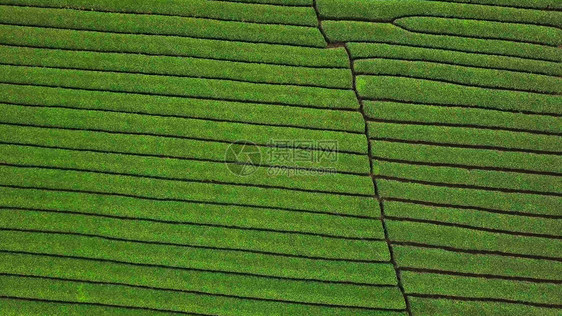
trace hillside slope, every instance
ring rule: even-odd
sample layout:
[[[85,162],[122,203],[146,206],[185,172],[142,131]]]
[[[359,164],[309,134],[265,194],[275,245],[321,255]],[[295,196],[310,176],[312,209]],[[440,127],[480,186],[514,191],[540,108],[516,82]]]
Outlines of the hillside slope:
[[[3,315],[122,314],[259,315],[558,315],[562,309],[562,294],[561,77],[562,7],[558,1],[466,0],[445,1],[427,0],[170,0],[166,1],[0,0],[0,309]]]

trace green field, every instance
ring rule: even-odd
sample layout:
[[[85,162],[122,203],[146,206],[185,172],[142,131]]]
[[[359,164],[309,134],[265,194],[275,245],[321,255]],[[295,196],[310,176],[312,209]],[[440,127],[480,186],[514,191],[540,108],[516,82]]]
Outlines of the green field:
[[[559,0],[101,0],[0,0],[0,315],[470,315],[561,315],[562,306],[562,4]]]

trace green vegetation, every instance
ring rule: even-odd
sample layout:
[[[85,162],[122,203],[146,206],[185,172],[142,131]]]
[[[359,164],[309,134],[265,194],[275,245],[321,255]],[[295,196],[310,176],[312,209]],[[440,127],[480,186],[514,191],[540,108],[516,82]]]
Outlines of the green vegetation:
[[[395,101],[429,103],[474,107],[482,107],[496,109],[519,111],[525,111],[537,113],[562,114],[562,97],[555,95],[548,95],[536,93],[509,91],[486,88],[471,87],[425,79],[416,79],[399,76],[357,76],[357,88],[360,95],[367,98],[386,99]]]
[[[501,6],[512,7],[531,8],[544,9],[562,9],[562,4],[556,0],[528,0],[524,1],[516,0],[432,0],[435,1],[450,2],[467,3],[487,5]]]
[[[473,254],[436,249],[398,245],[394,248],[397,261],[408,264],[405,268],[431,269],[436,270],[487,275],[521,277],[540,279],[559,280],[562,269],[561,262],[540,260],[536,259],[511,257],[508,259],[504,256],[493,255],[489,254]]]
[[[6,44],[76,50],[87,50],[105,52],[114,52],[140,54],[151,54],[188,57],[195,57],[263,63],[274,63],[286,65],[349,68],[349,61],[343,48],[327,50],[316,48],[266,44],[227,41],[171,36],[107,33],[21,26],[0,25],[0,43]]]
[[[324,47],[326,43],[317,27],[309,27],[273,24],[268,25],[229,21],[220,21],[204,19],[156,15],[135,15],[89,11],[82,11],[59,9],[51,9],[24,7],[1,6],[0,19],[3,23],[17,25],[40,26],[68,29],[135,34],[154,34],[180,36],[209,39],[226,39],[232,41],[244,41],[260,43],[287,44],[315,47]]]
[[[293,6],[312,6],[313,2],[313,0],[230,0],[228,1],[234,2],[249,3],[270,4],[274,5]]]
[[[338,0],[317,0],[320,13],[323,18],[334,19],[358,19],[376,21],[392,21],[403,16],[429,15],[439,17],[445,17],[484,20],[533,24],[543,24],[558,27],[562,26],[562,13],[558,11],[534,10],[518,9],[520,8],[476,6],[471,4],[459,3],[449,1],[401,0],[380,0],[370,1],[368,5],[362,0],[350,0],[346,1]],[[518,1],[526,4],[531,1]],[[540,7],[544,5],[537,5]]]
[[[557,236],[562,236],[562,219],[548,219],[537,217],[522,216],[515,214],[509,214],[490,212],[474,209],[467,208],[459,209],[460,208],[430,206],[396,201],[384,201],[386,215],[392,217],[430,221],[463,225],[479,228],[499,230],[514,232],[542,234],[544,235]]]
[[[474,20],[464,20],[447,18],[421,17],[407,17],[394,20],[393,23],[410,31],[435,34],[445,34],[470,37],[500,39],[526,42],[535,44],[539,43],[556,47],[562,45],[562,31],[558,28],[524,24]]]
[[[0,309],[2,314],[102,315],[186,314],[191,315],[557,315],[561,309],[562,189],[562,141],[562,5],[552,0],[249,0],[99,0],[0,0]]]
[[[506,212],[551,215],[557,216],[562,205],[562,199],[558,196],[545,196],[537,194],[528,194],[497,192],[485,190],[448,187],[413,183],[382,179],[377,180],[381,196],[387,198],[394,198],[443,204],[492,209]]]
[[[503,298],[527,302],[546,303],[556,301],[560,290],[560,284],[550,284],[532,283],[519,281],[501,280],[455,276],[432,274],[420,274],[407,271],[402,273],[406,287],[406,291],[410,293],[419,293],[446,294],[455,296],[472,297]]]
[[[355,61],[355,70],[358,74],[389,75],[404,76],[424,79],[439,80],[471,86],[522,90],[531,92],[552,93],[562,94],[562,79],[549,76],[508,71],[475,68],[437,63],[388,59],[370,59]]]
[[[403,45],[396,45],[380,43],[368,43],[352,42],[347,44],[352,56],[355,60],[356,67],[363,67],[364,71],[369,68],[366,64],[370,63],[371,59],[378,58],[384,58],[408,61],[423,61],[428,62],[428,66],[422,66],[428,68],[444,67],[432,63],[442,63],[455,66],[471,66],[490,69],[485,69],[481,73],[491,72],[504,74],[509,72],[496,72],[497,69],[506,70],[521,71],[533,74],[541,74],[553,76],[562,76],[562,64],[558,62],[541,61],[516,57],[479,54],[476,52],[469,52],[453,51],[445,49],[427,48]],[[501,84],[514,84],[508,81]],[[526,78],[519,75],[515,78]],[[448,76],[451,78],[456,78],[456,76]],[[557,80],[557,78],[551,78],[551,80]],[[457,69],[451,67],[450,70]],[[369,59],[364,61],[361,59]]]
[[[21,229],[42,230],[42,227],[48,227],[47,232],[63,232],[79,234],[90,234],[112,238],[158,243],[170,243],[176,245],[188,245],[194,247],[213,247],[305,256],[327,258],[387,261],[388,257],[387,246],[384,241],[373,241],[338,239],[325,237],[241,229],[218,227],[209,227],[185,224],[179,225],[155,222],[126,220],[59,213],[49,213],[29,211],[9,210],[2,210],[0,214],[2,228],[13,229]]]
[[[225,161],[225,154],[230,144],[220,142],[138,135],[60,129],[23,126],[12,126],[0,123],[0,140],[5,142],[71,149],[86,151],[90,150],[99,151],[106,151],[132,155],[160,157],[180,159],[199,159],[217,161],[221,163]],[[295,161],[285,162],[269,158],[266,147],[259,147],[262,153],[272,162],[263,165],[286,167],[298,167],[312,169],[332,168],[338,171],[346,172],[363,173],[367,174],[369,170],[369,163],[367,155],[359,155],[338,153],[336,163],[326,159],[318,162]],[[239,146],[233,144],[233,148],[239,150]],[[237,160],[226,160],[231,163]]]
[[[561,139],[557,136],[534,134],[523,132],[516,132],[474,128],[409,124],[400,123],[368,122],[368,130],[370,138],[381,139],[397,139],[415,142],[419,141],[443,144],[482,146],[491,146],[499,148],[508,148],[517,149],[523,151],[530,150],[558,152],[562,145]]]
[[[161,291],[154,289],[138,288],[121,285],[108,286],[103,284],[97,284],[59,280],[54,280],[26,277],[0,276],[1,289],[5,295],[32,297],[41,299],[47,297],[53,299],[86,303],[91,302],[104,302],[108,304],[135,306],[149,308],[157,308],[162,306],[162,302],[167,302],[167,308],[177,311],[211,313],[217,313],[235,310],[244,314],[265,315],[271,315],[271,313],[288,313],[295,314],[312,313],[316,314],[335,313],[342,315],[377,315],[373,310],[298,304],[288,304],[283,302],[252,300],[241,298],[170,291]],[[403,315],[398,313],[380,311],[380,315]]]
[[[229,79],[263,83],[303,85],[310,85],[334,88],[352,88],[351,72],[347,69],[319,69],[273,65],[241,63],[193,58],[137,55],[112,53],[81,52],[57,50],[35,49],[4,46],[0,46],[0,63],[5,64],[83,69],[88,70],[113,71],[165,75]]]
[[[134,309],[124,307],[105,305],[97,305],[93,304],[76,302],[44,301],[35,301],[26,299],[14,298],[0,298],[0,309],[7,315],[16,315],[20,314],[29,315],[45,314],[46,315],[58,315],[62,314],[77,315],[138,315],[142,316],[157,315],[174,315],[173,312],[156,311],[152,310]],[[179,312],[177,315],[181,315]]]
[[[559,185],[559,177],[547,175],[531,174],[511,172],[472,169],[448,167],[441,166],[437,167],[416,165],[412,164],[373,160],[373,167],[375,175],[405,179],[438,183],[469,185],[492,188],[533,191],[538,192],[562,194],[562,189]]]
[[[110,12],[123,12],[153,15],[154,14],[173,15],[189,17],[198,17],[248,22],[267,23],[290,24],[310,26],[316,26],[318,22],[314,10],[310,7],[271,6],[251,5],[236,3],[229,1],[220,1],[192,0],[188,1],[178,0],[168,0],[164,2],[157,0],[144,0],[140,2],[132,0],[123,0],[119,1],[107,0],[89,1],[81,0],[1,0],[0,4],[32,6],[54,8],[69,8],[87,11],[96,10]],[[293,5],[310,5],[312,1],[306,0],[245,0],[241,2],[250,2],[275,3]]]
[[[181,96],[255,102],[274,103],[293,105],[355,109],[360,107],[352,90],[318,88],[314,87],[302,87],[262,84],[213,79],[184,78],[164,76],[73,70],[64,70],[52,68],[43,68],[0,65],[0,80],[5,83],[30,84],[101,91],[110,91],[128,93],[138,93],[169,96]],[[190,86],[189,90],[185,90],[184,86]]]
[[[392,287],[375,287],[341,284],[330,284],[288,280],[274,283],[267,279],[253,276],[244,276],[220,273],[134,266],[110,263],[105,263],[102,267],[99,263],[85,260],[52,258],[38,256],[3,254],[0,263],[0,271],[7,273],[20,274],[43,275],[53,277],[63,277],[81,280],[102,280],[109,282],[154,287],[162,289],[174,289],[186,291],[199,291],[207,293],[231,295],[267,299],[281,299],[299,302],[371,307],[390,306],[397,308],[403,307],[402,298],[398,288]],[[377,300],[370,300],[369,297],[377,297]],[[191,282],[182,282],[189,279]],[[22,267],[28,268],[22,271]]]
[[[513,42],[501,40],[480,39],[442,35],[427,34],[411,32],[403,29],[390,23],[350,21],[325,21],[322,25],[330,41],[340,42],[344,41],[357,42],[366,42],[407,45],[416,47],[455,50],[470,53],[480,53],[491,54],[510,57],[520,57],[543,61],[558,62],[562,61],[562,57],[557,47],[548,47],[526,43]],[[360,50],[355,54],[364,54]]]
[[[253,125],[239,123],[221,122],[193,119],[152,116],[138,114],[88,111],[48,107],[34,108],[36,107],[17,106],[0,103],[0,109],[4,115],[0,120],[5,123],[27,124],[41,126],[81,129],[90,129],[102,131],[138,134],[144,134],[175,138],[186,138],[235,142],[241,140],[250,141],[260,145],[271,145],[272,140],[295,139],[325,140],[333,140],[341,144],[337,150],[358,153],[367,153],[364,145],[365,139],[364,135],[339,132],[319,131],[294,128]],[[222,129],[223,133],[210,133],[208,131],[217,128]]]
[[[103,172],[128,174],[152,177],[159,177],[190,181],[224,182],[225,183],[268,186],[298,189],[370,195],[374,195],[372,180],[367,176],[340,174],[298,175],[292,176],[284,174],[271,174],[267,168],[263,167],[245,178],[233,173],[222,164],[202,161],[174,160],[161,161],[155,157],[139,157],[87,152],[82,152],[26,147],[0,144],[0,159],[3,163],[34,166],[65,168]],[[184,170],[189,170],[189,174],[184,174]]]
[[[559,315],[559,310],[555,308],[539,307],[514,303],[482,301],[466,301],[443,299],[435,299],[416,297],[411,297],[410,300],[412,307],[412,311],[417,315],[434,315],[439,312],[446,311],[452,314],[477,315],[482,315],[491,314],[501,316],[509,316],[518,314],[531,315],[554,316]]]
[[[286,107],[270,104],[265,104],[179,97],[155,96],[148,95],[116,93],[103,91],[92,91],[44,87],[25,85],[0,84],[0,102],[6,102],[16,104],[71,108],[89,110],[101,110],[118,111],[126,113],[143,113],[149,115],[174,116],[179,117],[209,119],[273,125],[283,125],[310,128],[347,131],[360,133],[364,133],[364,122],[360,113],[351,111],[334,111],[327,109],[296,107],[290,110],[295,116],[288,116]],[[42,99],[36,99],[34,95],[41,95]]]
[[[419,123],[468,125],[500,129],[512,129],[524,131],[531,131],[562,134],[562,127],[559,123],[559,118],[545,115],[530,115],[519,113],[505,112],[487,109],[469,108],[459,108],[421,104],[416,104],[381,101],[363,101],[366,115],[370,118],[393,121],[401,121],[407,123]]]
[[[375,200],[371,197],[341,196],[324,193],[297,192],[280,189],[245,187],[207,183],[192,183],[177,181],[163,180],[72,171],[37,168],[20,168],[0,166],[1,184],[15,186],[32,187],[36,184],[41,184],[41,188],[49,188],[66,190],[92,191],[101,194],[135,195],[152,199],[194,200],[202,202],[211,202],[241,204],[323,212],[335,212],[342,214],[372,216],[375,209]],[[186,192],[190,193],[186,197]]]
[[[378,158],[405,160],[413,162],[432,163],[451,165],[465,166],[469,169],[476,168],[497,168],[537,172],[562,173],[562,158],[557,155],[534,154],[530,153],[489,150],[487,149],[458,148],[446,146],[440,146],[402,143],[382,141],[371,141],[373,155]]]
[[[158,221],[174,223],[189,223],[207,225],[226,226],[250,229],[254,228],[265,230],[287,231],[288,233],[321,234],[337,237],[366,238],[384,238],[382,227],[379,219],[357,218],[315,213],[296,212],[254,207],[230,206],[226,207],[219,204],[191,203],[168,201],[143,200],[130,197],[97,195],[85,193],[52,191],[36,189],[21,189],[1,187],[3,199],[0,207],[15,208],[19,207],[30,209],[75,213],[96,216]],[[377,217],[381,213],[376,209],[372,209],[372,216]],[[26,195],[26,200],[20,200],[21,195]]]
[[[0,231],[1,236],[10,237],[9,241],[2,245],[3,250],[15,252],[26,251],[39,254],[70,257],[89,258],[93,261],[113,260],[128,265],[144,265],[156,268],[163,266],[187,270],[208,270],[257,275],[282,278],[284,277],[311,280],[338,281],[389,285],[396,284],[395,274],[390,263],[368,263],[332,260],[320,260],[270,254],[255,253],[237,250],[223,250],[219,252],[216,249],[128,242],[75,235],[9,231]]]
[[[393,240],[399,242],[421,242],[425,244],[439,246],[451,247],[459,249],[498,252],[531,256],[539,256],[553,258],[557,258],[562,241],[549,238],[524,236],[519,236],[515,239],[511,235],[493,232],[489,232],[472,229],[446,226],[429,223],[422,223],[403,221],[390,221],[386,223]],[[446,240],[442,236],[447,236]]]

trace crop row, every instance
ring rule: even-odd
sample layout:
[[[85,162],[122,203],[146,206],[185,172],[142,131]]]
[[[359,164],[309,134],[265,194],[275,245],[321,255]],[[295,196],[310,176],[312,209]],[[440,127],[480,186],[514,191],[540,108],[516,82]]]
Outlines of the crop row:
[[[138,133],[171,137],[200,139],[233,142],[242,140],[262,145],[269,145],[272,141],[289,140],[307,140],[311,142],[329,141],[336,142],[338,146],[338,151],[366,154],[365,137],[359,134],[280,127],[254,125],[239,123],[209,121],[205,120],[154,116],[126,113],[103,112],[49,107],[31,107],[0,104],[0,109],[3,114],[1,122],[78,129],[92,129],[124,133]],[[307,145],[301,145],[303,149]]]
[[[36,189],[27,189],[0,187],[3,197],[0,207],[5,208],[16,208],[51,211],[63,213],[75,213],[93,216],[122,218],[131,220],[164,222],[236,227],[243,229],[249,229],[277,231],[285,231],[289,233],[316,234],[336,237],[363,238],[384,238],[382,227],[379,219],[373,219],[346,217],[314,213],[294,212],[254,207],[245,207],[232,205],[228,206],[217,204],[191,203],[167,201],[141,200],[129,197],[94,195],[85,193],[69,192],[60,192]],[[380,215],[375,208],[372,212],[374,217]]]
[[[553,93],[562,93],[562,79],[544,75],[532,74],[509,71],[475,68],[430,62],[398,60],[392,59],[370,59],[368,60],[359,60],[354,63],[356,73],[361,74],[384,75],[392,75],[413,77],[423,79],[440,80],[472,86],[521,90],[532,92]]]
[[[420,273],[406,271],[402,273],[406,293],[447,295],[463,297],[505,299],[519,301],[537,303],[551,304],[558,301],[561,288],[561,284],[536,283],[532,283],[521,281],[517,281],[494,279],[488,279],[476,277],[453,276],[436,274]]]
[[[466,52],[402,45],[396,45],[381,43],[366,43],[352,42],[347,44],[354,59],[356,67],[364,63],[359,59],[383,58],[409,61],[422,61],[440,63],[456,66],[469,66],[483,68],[519,71],[536,74],[541,74],[553,76],[562,76],[562,64],[556,62],[540,61],[515,57],[480,54],[476,52]],[[369,64],[369,59],[364,62]]]
[[[556,0],[528,0],[524,1],[516,0],[428,0],[431,1],[436,1],[458,3],[466,3],[475,4],[496,6],[529,8],[542,9],[561,9],[562,5]]]
[[[33,278],[26,278],[11,276],[1,276],[0,281],[2,285],[0,296],[20,296],[41,299],[47,299],[67,301],[78,301],[83,303],[94,302],[102,302],[106,304],[123,305],[158,309],[162,307],[162,302],[166,302],[167,308],[176,311],[220,314],[235,310],[244,314],[261,315],[266,315],[286,313],[298,315],[309,313],[321,314],[334,313],[341,315],[373,315],[373,310],[298,304],[289,304],[277,301],[252,300],[236,297],[220,296],[197,293],[187,293],[176,291],[162,291],[146,288],[138,288],[122,285],[95,284],[82,282]],[[387,300],[396,305],[393,295],[388,295]],[[396,315],[390,312],[382,315]],[[375,302],[377,300],[365,300]]]
[[[102,0],[94,2],[82,0],[41,0],[37,1],[31,0],[1,0],[0,4],[23,6],[33,6],[51,8],[72,9],[88,11],[120,12],[152,15],[156,14],[184,16],[248,22],[286,24],[310,26],[317,26],[317,20],[313,7],[283,6],[268,6],[220,1],[192,0],[188,1],[178,0],[169,0],[165,2],[154,0],[145,0],[141,2],[130,0],[124,0],[117,2],[110,0]],[[295,0],[293,4],[307,4],[300,0]],[[277,0],[277,2],[287,2],[286,0],[282,1]],[[313,2],[305,0],[305,2]]]
[[[129,72],[151,74],[238,80],[261,83],[304,85],[337,88],[352,88],[351,72],[347,69],[316,69],[275,65],[255,64],[192,58],[110,53],[84,52],[4,46],[0,46],[0,63],[16,65],[41,66],[91,70]]]
[[[521,278],[527,278],[543,280],[560,280],[560,274],[562,271],[562,263],[554,261],[549,261],[527,258],[511,257],[508,259],[504,256],[488,254],[473,254],[439,249],[409,246],[395,245],[393,247],[397,262],[404,268],[427,269],[453,272],[497,276]]]
[[[350,21],[325,21],[321,24],[330,41],[335,42],[366,42],[407,45],[416,47],[453,50],[470,53],[490,54],[511,57],[518,57],[536,60],[556,62],[560,62],[562,58],[557,47],[547,47],[539,45],[501,40],[468,38],[446,35],[425,34],[421,33],[411,32],[389,23]],[[358,55],[362,54],[359,50],[353,55]]]
[[[363,101],[365,113],[367,117],[380,120],[395,121],[400,121],[406,123],[452,124],[458,125],[529,131],[562,134],[562,127],[560,124],[560,118],[546,115],[531,115],[485,109],[435,106],[431,105],[402,103],[385,101]]]
[[[26,144],[34,146],[42,146],[48,148],[62,148],[80,151],[95,151],[119,153],[125,155],[159,157],[181,159],[204,160],[224,162],[241,162],[225,155],[229,147],[238,152],[242,145],[231,145],[227,143],[186,139],[100,132],[24,126],[15,126],[0,124],[0,141],[9,143]],[[337,153],[337,161],[330,159],[325,159],[314,161],[284,161],[270,158],[268,162],[262,161],[262,165],[284,168],[304,168],[312,170],[325,170],[332,167],[336,172],[347,172],[367,174],[369,170],[369,164],[367,155],[360,155]],[[267,153],[268,147],[258,147],[262,153]],[[308,153],[303,148],[302,153]]]
[[[135,34],[147,34],[181,36],[209,39],[216,39],[262,43],[287,44],[311,47],[324,47],[326,43],[317,27],[309,27],[273,24],[271,25],[255,24],[231,21],[221,21],[173,16],[139,15],[58,9],[4,6],[0,5],[0,21],[5,24],[51,27],[69,29]]]
[[[0,162],[11,164],[63,168],[115,173],[193,181],[219,182],[237,184],[281,187],[291,189],[312,190],[339,193],[374,195],[373,185],[370,177],[344,174],[308,174],[302,175],[272,174],[271,169],[259,166],[255,172],[247,176],[242,176],[235,174],[223,163],[213,162],[165,159],[153,157],[139,157],[87,152],[79,152],[66,150],[35,148],[0,144]]]
[[[507,91],[487,88],[469,87],[461,85],[430,80],[391,76],[357,76],[357,90],[363,98],[388,99],[398,101],[472,107],[481,107],[514,111],[526,111],[537,113],[562,114],[562,97],[558,95],[549,95],[526,92]]]
[[[423,223],[403,221],[389,221],[385,224],[388,228],[390,237],[393,242],[416,242],[430,245],[470,250],[499,252],[532,256],[538,256],[554,258],[559,258],[560,254],[559,250],[562,245],[562,240],[541,237],[521,236],[514,237],[508,234],[489,232],[465,228],[447,226],[430,223]]]
[[[505,212],[521,213],[543,215],[560,215],[559,211],[562,206],[562,198],[557,196],[547,196],[536,194],[527,194],[496,192],[477,189],[456,188],[422,184],[383,179],[377,179],[380,195],[385,198],[401,199],[459,206],[490,209]],[[426,240],[424,236],[420,239]]]
[[[51,213],[5,209],[0,212],[2,223],[1,228],[10,229],[45,230],[53,232],[61,232],[102,236],[110,238],[121,238],[129,240],[187,245],[194,247],[205,247],[239,249],[257,252],[266,252],[301,256],[343,259],[371,260],[382,261],[389,260],[387,246],[385,241],[335,239],[318,236],[291,234],[277,232],[203,226],[184,224],[180,225],[156,222],[138,221],[96,217],[66,213]]]
[[[98,110],[117,111],[133,113],[143,113],[149,115],[210,119],[259,124],[287,126],[364,133],[364,122],[359,112],[347,111],[334,111],[326,109],[296,107],[290,110],[291,115],[287,115],[288,110],[286,107],[269,104],[264,104],[178,97],[156,96],[95,91],[91,91],[23,85],[0,84],[0,102],[16,104],[61,107],[92,110]],[[40,99],[35,97],[41,95]]]
[[[484,149],[463,148],[443,146],[412,144],[382,141],[371,141],[372,152],[376,159],[381,158],[399,160],[403,160],[428,164],[440,164],[465,166],[468,168],[496,168],[517,170],[535,172],[562,173],[562,157],[555,155],[548,155],[518,152],[499,151]]]
[[[167,76],[132,74],[76,70],[2,65],[0,69],[0,81],[6,83],[12,83],[104,91],[147,94],[167,96],[177,96],[194,97],[238,101],[261,102],[268,103],[346,109],[357,109],[359,106],[353,91],[349,90],[262,84],[210,79],[184,78]]]
[[[328,49],[253,43],[227,41],[170,36],[130,34],[69,30],[39,27],[16,26],[0,24],[0,43],[24,46],[43,47],[76,50],[86,50],[104,52],[132,53],[187,57],[194,57],[257,63],[267,63],[300,66],[329,67],[349,68],[349,61],[344,48]]]
[[[528,174],[488,170],[483,170],[448,167],[440,167],[424,166],[402,163],[373,160],[373,168],[375,175],[398,178],[439,183],[445,183],[453,185],[469,185],[493,188],[519,190],[562,194],[562,189],[560,186],[560,177],[548,175]]]
[[[38,300],[15,296],[13,297],[0,297],[0,309],[7,315],[15,315],[19,314],[28,315],[37,315],[41,314],[50,315],[58,315],[66,313],[73,315],[101,315],[108,313],[115,315],[137,315],[141,316],[160,315],[175,315],[175,313],[166,311],[156,310],[138,309],[131,307],[117,306],[98,304],[92,304],[75,301],[60,301]],[[181,315],[179,312],[177,315]]]
[[[0,218],[20,221],[3,224],[3,229],[43,230],[43,226],[50,228],[46,231],[81,234],[90,234],[112,238],[128,239],[130,244],[139,244],[143,247],[148,243],[169,243],[185,245],[189,245],[193,248],[209,247],[222,249],[226,248],[258,252],[265,252],[300,256],[319,256],[327,258],[349,259],[378,258],[382,260],[388,260],[388,251],[383,241],[352,241],[329,239],[319,242],[318,237],[308,236],[300,236],[268,232],[244,231],[233,229],[202,227],[191,225],[175,225],[111,219],[103,219],[71,214],[46,213],[5,209],[0,214]]]
[[[458,19],[415,16],[417,17],[407,17],[394,20],[393,23],[410,31],[434,34],[445,34],[459,36],[511,40],[539,44],[543,44],[556,47],[562,44],[562,30],[558,28],[517,23],[511,23],[487,21],[475,20],[464,20]]]
[[[412,307],[412,312],[416,315],[435,315],[445,311],[452,314],[459,315],[500,315],[504,316],[515,315],[531,315],[554,316],[559,315],[559,310],[554,308],[542,307],[512,303],[488,301],[468,300],[460,300],[437,298],[426,298],[409,296],[409,300]]]
[[[356,19],[376,21],[391,21],[400,17],[420,15],[422,16],[427,15],[438,17],[452,17],[457,18],[490,20],[502,22],[510,22],[547,25],[560,27],[562,24],[562,13],[555,11],[532,10],[506,7],[494,7],[480,6],[471,4],[435,1],[406,0],[372,1],[366,5],[364,0],[351,0],[347,1],[337,0],[317,0],[320,13],[323,18],[336,19]],[[527,3],[527,1],[519,3]]]
[[[245,3],[250,3],[269,4],[274,5],[293,6],[312,6],[313,4],[313,0],[227,0],[229,1]]]
[[[385,213],[388,217],[427,221],[439,222],[451,224],[471,226],[477,228],[505,231],[526,234],[538,234],[554,236],[562,236],[562,219],[549,219],[501,213],[489,212],[473,209],[423,205],[396,201],[384,201]]]
[[[308,6],[312,7],[313,3],[313,0],[227,0],[230,2],[234,2],[252,4],[267,4],[271,5],[290,6]],[[222,0],[213,0],[216,1],[224,1]]]
[[[374,199],[370,197],[346,196],[322,193],[302,192],[289,191],[280,189],[245,187],[207,183],[190,183],[179,181],[139,178],[141,177],[111,175],[85,172],[38,168],[28,168],[0,166],[1,184],[15,186],[49,188],[55,190],[63,190],[95,192],[99,195],[130,195],[140,197],[144,199],[185,200],[187,192],[190,201],[238,204],[292,209],[321,212],[335,212],[342,214],[372,216],[377,207]]]
[[[488,146],[499,148],[506,148],[517,149],[522,151],[529,150],[556,152],[562,148],[562,140],[559,136],[535,134],[523,132],[517,132],[476,128],[470,127],[457,127],[433,125],[425,125],[398,123],[372,122],[368,122],[368,132],[370,138],[379,139],[394,139],[414,142],[418,141],[453,145]]]
[[[39,275],[84,280],[95,280],[107,282],[124,283],[142,286],[189,291],[197,291],[216,294],[241,296],[265,299],[279,299],[299,302],[368,307],[378,307],[403,308],[403,299],[398,287],[379,287],[359,285],[317,283],[292,280],[285,280],[281,281],[255,277],[220,273],[134,266],[111,263],[102,264],[86,260],[55,258],[18,254],[0,254],[0,272],[6,273]],[[368,299],[376,296],[376,300]]]
[[[219,271],[242,274],[250,274],[275,278],[289,278],[340,282],[387,285],[397,285],[395,272],[390,262],[380,263],[368,263],[331,260],[320,260],[298,257],[230,250],[219,250],[211,248],[186,247],[170,245],[162,245],[103,239],[93,237],[35,232],[7,231],[0,231],[0,235],[8,239],[2,244],[1,249],[10,252],[28,252],[54,256],[60,256],[88,258],[93,261],[105,261],[112,260],[133,265],[162,266],[183,269]]]

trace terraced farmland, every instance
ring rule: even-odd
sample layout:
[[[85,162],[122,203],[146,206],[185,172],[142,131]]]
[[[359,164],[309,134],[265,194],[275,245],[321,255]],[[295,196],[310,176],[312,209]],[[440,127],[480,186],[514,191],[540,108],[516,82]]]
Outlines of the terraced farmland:
[[[5,315],[117,314],[266,315],[559,315],[562,311],[562,53],[562,2],[554,0],[160,0],[124,1],[0,0],[0,314]]]

